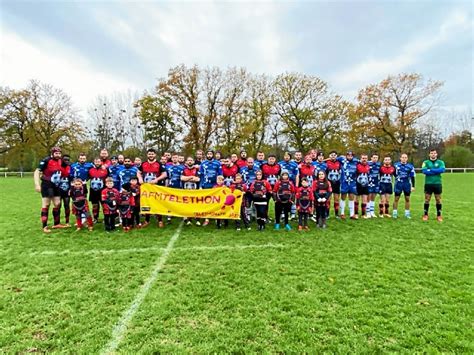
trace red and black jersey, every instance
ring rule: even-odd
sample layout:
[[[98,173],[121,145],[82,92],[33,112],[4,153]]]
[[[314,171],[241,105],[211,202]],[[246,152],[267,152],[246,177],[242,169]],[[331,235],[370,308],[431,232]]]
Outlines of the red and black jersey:
[[[275,185],[273,189],[273,191],[276,197],[276,201],[284,203],[286,203],[290,202],[293,198],[293,197],[296,192],[296,190],[293,184],[290,180],[278,180]]]
[[[358,162],[356,166],[356,182],[362,186],[367,186],[369,182],[369,178],[370,166],[368,163],[362,163]]]
[[[324,198],[328,199],[332,191],[331,183],[327,180],[323,180],[317,179],[319,180],[314,181],[312,187],[315,198]]]
[[[98,168],[94,166],[88,171],[90,182],[90,186],[91,190],[95,191],[99,191],[103,189],[105,185],[105,179],[107,178],[108,174],[108,169],[104,168],[103,166],[99,167]]]
[[[61,178],[62,167],[62,163],[61,159],[54,159],[51,157],[47,157],[41,161],[38,168],[42,173],[42,180],[51,182],[56,185],[59,185]]]
[[[299,168],[299,183],[301,187],[301,179],[303,178],[307,178],[309,186],[311,186],[314,178],[315,167],[313,165],[309,164],[301,164]]]
[[[119,201],[118,208],[121,218],[131,218],[132,213],[132,209],[135,205],[135,201],[134,197],[132,193],[128,191],[122,190],[119,194]]]
[[[237,165],[240,170],[243,167],[247,166],[247,160],[245,159],[238,159],[235,164]]]
[[[299,212],[307,213],[311,213],[312,211],[312,207],[314,199],[314,197],[312,187],[308,186],[306,187],[299,187],[296,192],[297,208]]]
[[[74,209],[74,213],[76,214],[80,212],[84,212],[88,211],[88,207],[86,197],[86,193],[83,185],[79,188],[72,186],[69,191],[69,195],[71,198]]]
[[[248,189],[246,184],[242,182],[240,183],[235,183],[234,181],[234,183],[230,185],[231,191],[239,190],[245,193]]]
[[[239,168],[236,164],[232,164],[232,166],[222,165],[222,172],[224,177],[224,181],[226,186],[230,186],[233,182],[235,178],[235,175],[239,172]]]
[[[101,197],[103,208],[103,213],[106,214],[113,214],[117,213],[118,206],[120,202],[120,194],[117,189],[113,188],[107,188],[107,187],[102,190]]]
[[[276,163],[271,165],[271,164],[266,163],[261,166],[263,177],[263,178],[269,182],[271,186],[274,186],[278,180],[280,173],[281,169],[280,165]]]
[[[141,189],[140,188],[140,184],[139,186],[138,184],[134,186],[130,185],[130,191],[132,194],[132,195],[134,198],[135,205],[139,205],[140,201],[140,193]]]
[[[101,159],[101,163],[102,167],[105,167],[103,168],[108,169],[112,164],[112,162],[108,159]]]
[[[181,176],[187,176],[185,177],[193,176],[198,177],[199,172],[199,168],[195,164],[191,167],[185,165]],[[184,189],[197,189],[199,184],[199,182],[192,181],[188,181],[184,182],[183,180],[182,184]]]
[[[390,183],[391,185],[392,181],[392,176],[394,176],[395,172],[395,167],[391,165],[387,166],[386,165],[382,165],[380,168],[379,174],[380,176],[380,183],[386,183],[384,184]]]
[[[326,161],[327,168],[326,173],[328,180],[332,182],[332,183],[336,183],[340,181],[341,175],[341,162],[337,160],[330,160]]]
[[[167,172],[165,168],[160,162],[156,161],[151,162],[147,161],[142,163],[139,169],[139,170],[142,174],[144,182],[148,183],[153,180],[160,176],[163,172]],[[159,186],[164,184],[164,180],[158,182]]]
[[[72,180],[71,172],[71,168],[70,165],[61,165],[61,177],[59,185],[61,192],[67,195],[70,189],[70,183]]]
[[[270,193],[272,190],[272,188],[268,181],[264,180],[255,180],[250,186],[249,191],[252,193],[254,202],[259,202],[266,201],[267,193]]]

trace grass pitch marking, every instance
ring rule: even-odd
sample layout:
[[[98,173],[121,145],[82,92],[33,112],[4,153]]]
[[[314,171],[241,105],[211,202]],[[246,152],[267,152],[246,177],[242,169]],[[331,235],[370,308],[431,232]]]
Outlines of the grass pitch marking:
[[[112,333],[112,338],[102,351],[103,354],[110,354],[115,352],[123,338],[126,331],[131,320],[147,295],[151,287],[156,280],[160,271],[163,267],[177,240],[182,230],[183,222],[181,222],[165,248],[162,255],[158,259],[152,272],[147,281],[143,284],[135,298],[128,309],[124,312],[119,320],[114,327]]]
[[[49,250],[30,253],[30,257],[41,256],[76,256],[99,255],[105,255],[121,253],[142,253],[167,250],[166,248],[160,247],[148,247],[146,248],[138,248],[116,249],[95,249],[80,251],[63,250],[61,251]],[[226,250],[264,249],[265,248],[285,248],[289,246],[282,244],[278,244],[269,243],[265,244],[232,245],[212,246],[177,247],[173,250],[188,251],[203,251]]]

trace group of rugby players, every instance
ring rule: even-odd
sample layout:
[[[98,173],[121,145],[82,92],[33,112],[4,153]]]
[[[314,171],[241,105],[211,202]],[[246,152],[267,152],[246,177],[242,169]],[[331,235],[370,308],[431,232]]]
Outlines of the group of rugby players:
[[[157,151],[148,148],[146,161],[142,162],[140,158],[131,159],[122,155],[109,157],[108,151],[103,149],[93,162],[87,162],[86,154],[80,154],[77,162],[71,163],[71,157],[62,153],[60,147],[53,147],[50,156],[42,160],[34,175],[36,191],[42,194],[41,218],[44,232],[51,233],[48,223],[49,205],[53,203],[53,228],[70,228],[70,204],[77,221],[76,226],[79,231],[86,221],[89,231],[99,219],[99,212],[101,205],[106,232],[114,230],[117,222],[125,231],[149,225],[151,216],[146,214],[143,220],[140,211],[140,185],[145,182],[174,188],[193,189],[207,189],[217,187],[226,187],[243,191],[244,195],[241,212],[241,219],[236,221],[236,229],[240,230],[242,226],[249,230],[253,218],[261,231],[271,220],[268,215],[270,200],[275,202],[275,229],[279,231],[281,220],[286,230],[292,230],[289,221],[298,215],[298,230],[308,230],[308,219],[313,220],[319,228],[325,228],[332,206],[335,218],[346,219],[346,203],[349,211],[348,219],[358,219],[360,214],[363,219],[376,218],[375,196],[380,195],[378,206],[378,218],[398,218],[398,202],[403,192],[405,200],[404,218],[410,218],[410,195],[415,187],[415,171],[406,154],[401,154],[399,161],[392,164],[392,158],[386,155],[380,163],[378,154],[362,154],[357,159],[350,150],[342,157],[332,150],[326,158],[322,151],[311,150],[305,157],[299,150],[293,156],[287,151],[278,163],[275,155],[269,155],[266,160],[264,152],[258,152],[256,158],[248,157],[245,151],[224,157],[218,152],[197,150],[195,158],[166,152],[157,161]],[[429,159],[423,163],[423,172],[426,176],[424,220],[428,220],[428,211],[431,195],[436,194],[437,221],[441,221],[441,175],[444,171],[444,163],[437,159],[437,150],[431,150]],[[171,217],[157,215],[158,227],[164,227],[164,217],[169,223]],[[216,220],[217,229],[229,225],[227,220]],[[196,219],[196,225],[208,225],[211,221]],[[65,224],[60,223],[61,205],[64,210]],[[390,197],[394,191],[395,196],[390,214]],[[184,222],[188,225],[194,223],[187,217]],[[90,214],[87,199],[93,208]]]

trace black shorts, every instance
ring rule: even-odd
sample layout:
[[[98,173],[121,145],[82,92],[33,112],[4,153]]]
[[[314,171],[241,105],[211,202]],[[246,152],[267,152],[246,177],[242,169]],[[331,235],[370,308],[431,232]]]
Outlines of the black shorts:
[[[390,183],[380,183],[379,188],[380,186],[380,194],[393,194],[393,185]]]
[[[65,191],[61,189],[59,189],[60,191],[60,197],[63,199],[70,197],[69,195],[69,191]]]
[[[53,182],[43,180],[41,183],[41,196],[44,198],[50,198],[57,197],[61,196],[59,187],[52,183]]]
[[[368,186],[363,186],[359,184],[357,184],[357,195],[369,195]]]
[[[92,190],[91,188],[89,196],[89,201],[93,204],[99,204],[101,201],[102,190]]]
[[[442,185],[440,184],[425,184],[424,186],[424,190],[425,194],[433,194],[438,195],[442,194]]]
[[[341,192],[341,186],[340,181],[333,181],[332,183],[331,181],[332,193],[335,194],[340,194]]]

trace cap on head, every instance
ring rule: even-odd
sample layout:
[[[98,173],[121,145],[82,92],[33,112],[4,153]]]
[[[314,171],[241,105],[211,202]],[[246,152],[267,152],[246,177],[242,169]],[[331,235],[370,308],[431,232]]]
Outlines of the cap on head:
[[[54,154],[56,152],[61,152],[61,148],[57,146],[55,146],[51,148],[51,154]]]

